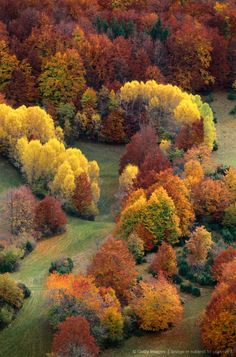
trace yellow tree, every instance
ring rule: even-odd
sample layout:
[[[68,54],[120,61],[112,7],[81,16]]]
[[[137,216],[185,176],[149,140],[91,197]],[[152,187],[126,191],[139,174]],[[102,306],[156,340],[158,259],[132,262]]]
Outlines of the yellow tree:
[[[157,281],[149,282],[142,282],[139,284],[139,288],[137,296],[132,300],[131,306],[138,318],[138,321],[140,328],[146,331],[160,331],[168,329],[172,325],[177,323],[182,319],[183,308],[176,288],[170,283],[161,275]]]
[[[59,103],[74,102],[82,95],[85,85],[85,81],[84,76],[85,72],[81,58],[78,52],[74,49],[67,49],[64,53],[58,52],[53,56],[47,60],[45,62],[42,68],[42,72],[39,78],[39,85],[42,97],[46,101],[48,101],[58,105]]]
[[[202,263],[206,261],[208,254],[209,251],[213,244],[211,233],[206,230],[203,226],[196,228],[196,230],[190,235],[190,239],[187,241],[186,245],[189,252],[188,256],[191,263]]]
[[[128,164],[123,171],[119,178],[119,183],[121,192],[122,191],[128,191],[132,186],[136,177],[137,177],[139,171],[138,167],[134,165]]]

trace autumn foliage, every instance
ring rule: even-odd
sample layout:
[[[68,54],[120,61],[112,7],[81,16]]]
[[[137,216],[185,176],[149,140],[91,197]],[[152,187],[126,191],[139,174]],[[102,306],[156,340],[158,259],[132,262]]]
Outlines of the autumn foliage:
[[[61,323],[58,328],[58,332],[54,335],[53,342],[52,351],[57,356],[80,355],[88,355],[92,357],[98,356],[99,350],[93,337],[90,333],[90,328],[88,323],[85,318],[79,316],[77,317],[70,317],[65,320],[65,322]]]
[[[58,233],[64,230],[67,222],[66,216],[62,210],[60,202],[55,198],[47,195],[44,199],[37,203],[35,214],[35,219],[36,229],[44,236],[53,234]]]
[[[138,318],[138,321],[140,328],[146,331],[161,331],[165,330],[171,326],[175,324],[181,320],[183,310],[176,288],[170,283],[161,275],[160,275],[157,281],[147,282],[140,282],[137,291],[136,296],[132,301],[131,305]]]
[[[168,277],[170,277],[177,273],[177,263],[175,250],[168,244],[164,242],[163,242],[158,249],[158,251],[154,256],[153,260],[150,266],[150,270],[156,274],[158,276],[160,272],[162,272]]]
[[[110,236],[103,244],[94,256],[88,269],[88,274],[93,275],[98,286],[111,287],[115,290],[117,297],[121,299],[121,301],[125,301],[129,300],[130,296],[130,290],[135,281],[137,274],[135,268],[135,263],[132,255],[131,255],[125,242],[121,240],[116,240]]]
[[[214,260],[214,264],[212,270],[213,275],[216,281],[217,279],[217,281],[221,280],[225,265],[232,261],[236,258],[236,249],[235,249],[232,247],[228,247],[228,248],[220,253]]]

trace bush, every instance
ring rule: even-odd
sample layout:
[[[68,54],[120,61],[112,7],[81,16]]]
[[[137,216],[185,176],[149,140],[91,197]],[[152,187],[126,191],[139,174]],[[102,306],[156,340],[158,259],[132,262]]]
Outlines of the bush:
[[[58,273],[62,275],[63,274],[69,274],[72,270],[74,265],[72,259],[68,257],[64,257],[60,258],[55,261],[51,262],[51,265],[49,269],[49,273],[57,272]]]
[[[205,102],[208,103],[208,104],[213,102],[214,100],[213,94],[211,93],[209,93],[205,98]]]
[[[236,106],[228,113],[231,115],[235,115],[236,113]]]
[[[180,284],[184,281],[183,280],[178,274],[175,274],[172,278],[173,283],[178,284]]]
[[[24,284],[22,283],[18,283],[17,286],[22,290],[24,297],[24,299],[26,299],[30,297],[31,293],[30,289]]]
[[[16,283],[9,275],[10,274],[1,274],[0,277],[0,300],[1,304],[7,304],[12,307],[12,308],[17,309],[21,308],[23,303],[23,298],[24,298],[22,290],[18,287]]]
[[[201,290],[199,288],[195,287],[193,287],[192,290],[192,295],[197,296],[195,297],[200,297],[201,295]]]
[[[214,140],[213,147],[213,151],[218,151],[219,146],[217,142],[215,141]]]
[[[187,284],[181,283],[180,286],[180,291],[186,293],[192,294],[193,286],[191,284]]]
[[[179,265],[179,273],[180,275],[185,277],[189,271],[189,267],[186,261],[182,261]]]
[[[12,320],[14,315],[14,311],[10,306],[6,305],[5,305],[0,308],[0,328],[3,328],[7,326],[11,323]]]
[[[22,250],[14,247],[10,247],[12,248],[8,248],[0,253],[0,273],[2,273],[13,272],[17,270],[19,265],[19,261],[22,256]]]
[[[225,243],[229,244],[233,242],[235,239],[234,235],[232,233],[230,228],[228,228],[224,227],[221,231],[222,232],[220,232]]]
[[[213,119],[213,120],[216,125],[218,123],[218,119],[215,115]]]
[[[236,93],[235,92],[231,92],[227,95],[227,99],[230,100],[235,100],[236,98]]]

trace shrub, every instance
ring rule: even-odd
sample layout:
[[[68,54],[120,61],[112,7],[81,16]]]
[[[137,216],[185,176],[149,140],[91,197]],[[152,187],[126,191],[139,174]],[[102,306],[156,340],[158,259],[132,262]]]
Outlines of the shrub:
[[[193,288],[194,287],[190,284],[186,284],[182,283],[180,285],[180,291],[186,293],[192,294]]]
[[[31,296],[31,292],[29,288],[24,284],[22,283],[18,283],[17,286],[22,290],[24,297],[24,299],[26,299],[30,297]]]
[[[205,102],[208,103],[212,103],[214,100],[213,94],[211,93],[209,93],[205,98]]]
[[[193,287],[192,290],[192,295],[197,296],[195,297],[200,297],[201,295],[201,290],[199,288],[195,287]]]
[[[74,265],[72,259],[68,257],[63,257],[51,262],[51,265],[49,269],[49,273],[57,272],[58,273],[62,275],[63,274],[69,274],[72,270]]]
[[[189,267],[186,261],[182,261],[179,265],[179,274],[182,276],[186,276],[189,270]]]
[[[0,308],[0,328],[3,328],[9,325],[11,322],[13,318],[14,314],[14,309],[7,305],[5,305]]]
[[[236,113],[236,106],[234,106],[234,108],[228,113],[231,115],[235,115]]]
[[[234,92],[230,92],[229,94],[228,92],[227,99],[232,101],[236,99],[236,93]]]
[[[2,273],[13,272],[17,270],[19,263],[19,261],[22,256],[22,250],[18,248],[14,247],[9,247],[0,253],[0,273]]]
[[[216,140],[215,140],[213,144],[213,151],[218,151],[219,146]]]
[[[173,283],[177,284],[181,284],[183,281],[183,280],[178,274],[174,274],[176,275],[173,275],[172,279]]]
[[[0,275],[0,305],[3,304],[7,304],[14,308],[19,309],[22,305],[24,296],[22,290],[18,287],[16,283],[9,275],[10,274],[4,274]]]

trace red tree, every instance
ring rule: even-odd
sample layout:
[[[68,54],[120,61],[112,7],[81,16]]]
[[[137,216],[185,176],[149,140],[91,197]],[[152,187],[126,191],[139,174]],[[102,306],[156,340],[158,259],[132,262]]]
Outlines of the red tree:
[[[165,242],[164,241],[160,247],[159,247],[158,251],[155,255],[153,260],[150,266],[150,270],[154,272],[157,276],[161,271],[167,276],[170,277],[177,273],[177,263],[175,250],[173,249],[171,245],[170,245]]]
[[[55,334],[53,339],[53,343],[52,350],[58,357],[75,356],[85,356],[94,357],[98,356],[99,349],[95,342],[94,337],[90,333],[90,328],[89,324],[86,319],[80,316],[75,317],[71,317],[67,318],[64,322],[59,325],[59,330]]]
[[[221,278],[222,273],[224,269],[224,265],[232,261],[236,258],[236,249],[232,248],[234,247],[230,247],[220,253],[214,260],[214,263],[212,269],[213,276],[215,280],[219,281]]]
[[[194,186],[193,195],[193,201],[196,214],[200,216],[210,216],[219,221],[222,217],[225,209],[229,206],[230,200],[230,196],[227,188],[223,181],[215,180],[208,178],[201,181]]]
[[[201,120],[199,121],[192,123],[194,124],[184,126],[179,132],[177,136],[175,141],[175,145],[180,149],[188,150],[189,149],[193,147],[191,146],[197,146],[204,142],[204,136],[203,121]]]
[[[129,144],[127,144],[125,148],[125,152],[121,158],[120,161],[120,173],[123,171],[127,164],[132,164],[141,167],[142,163],[143,163],[146,156],[150,150],[153,150],[153,148],[157,147],[157,137],[154,128],[153,128],[149,126],[143,126],[140,131],[133,136],[132,137]]]
[[[135,269],[135,262],[131,254],[128,249],[126,241],[120,240],[116,240],[112,237],[108,238],[103,245],[102,245],[93,258],[91,263],[88,269],[88,274],[94,275],[96,283],[100,286],[108,287],[112,287],[115,291],[118,298],[120,298],[123,302],[128,300],[130,297],[130,290],[137,276],[137,273]]]
[[[43,200],[39,202],[36,208],[35,221],[36,225],[36,229],[41,232],[43,236],[45,236],[57,233],[63,230],[67,222],[66,216],[62,210],[60,202],[55,198],[50,196],[46,196]]]
[[[88,179],[88,177],[86,173],[81,173],[76,179],[76,186],[73,197],[73,202],[76,208],[81,215],[86,213],[86,209],[90,206],[93,200],[92,190],[91,189],[91,185]]]
[[[156,181],[156,177],[159,172],[168,169],[170,166],[170,162],[168,158],[162,153],[161,149],[157,146],[156,147],[149,151],[145,157],[144,161],[141,166],[137,177],[135,187],[138,188],[147,188],[154,184]],[[141,147],[140,150],[142,150]]]

